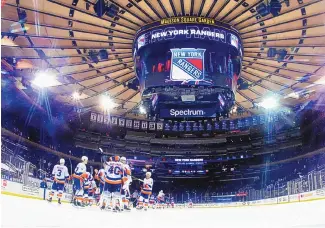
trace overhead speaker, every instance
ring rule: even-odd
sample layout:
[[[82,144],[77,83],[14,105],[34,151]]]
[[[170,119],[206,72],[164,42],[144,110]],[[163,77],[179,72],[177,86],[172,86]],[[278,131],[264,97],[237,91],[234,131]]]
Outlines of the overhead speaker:
[[[270,4],[270,12],[274,17],[279,15],[279,14],[281,10],[282,6],[279,0],[271,0],[269,4]]]
[[[276,48],[269,48],[267,53],[267,57],[272,58],[276,56],[277,52]]]
[[[95,3],[94,8],[94,10],[98,17],[102,17],[105,14],[107,6],[107,1],[105,0],[99,0]]]
[[[263,17],[267,16],[270,12],[270,10],[269,6],[264,3],[260,3],[262,4],[259,4],[256,8],[257,13]]]
[[[108,60],[108,54],[107,50],[102,49],[102,50],[99,51],[99,56],[101,60]]]
[[[117,16],[117,15],[119,11],[119,7],[112,3],[110,4],[108,4],[106,8],[106,15],[113,18],[113,17]]]

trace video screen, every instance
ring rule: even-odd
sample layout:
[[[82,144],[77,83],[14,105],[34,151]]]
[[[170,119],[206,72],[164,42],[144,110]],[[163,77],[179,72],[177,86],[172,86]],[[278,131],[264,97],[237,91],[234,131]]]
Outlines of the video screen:
[[[236,84],[240,73],[241,65],[241,59],[240,52],[233,46],[228,44],[205,40],[197,40],[189,39],[187,40],[175,40],[155,43],[142,47],[137,53],[135,57],[136,72],[139,79],[141,91],[154,87],[161,86],[199,85],[227,87],[231,89]]]

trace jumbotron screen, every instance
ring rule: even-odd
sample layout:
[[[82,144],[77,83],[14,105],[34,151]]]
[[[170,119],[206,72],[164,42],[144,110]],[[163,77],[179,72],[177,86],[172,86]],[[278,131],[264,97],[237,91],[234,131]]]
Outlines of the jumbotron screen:
[[[143,94],[149,88],[163,86],[199,85],[209,86],[226,87],[234,91],[237,84],[237,80],[240,74],[242,55],[242,46],[240,38],[236,31],[227,25],[222,24],[211,19],[191,17],[180,17],[171,19],[165,19],[161,21],[147,26],[143,28],[137,33],[134,43],[134,58],[136,69],[136,73],[140,83],[140,89]]]

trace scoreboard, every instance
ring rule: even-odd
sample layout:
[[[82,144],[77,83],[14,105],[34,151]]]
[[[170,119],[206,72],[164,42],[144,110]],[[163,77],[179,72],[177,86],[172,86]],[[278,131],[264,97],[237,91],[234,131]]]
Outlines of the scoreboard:
[[[240,75],[243,52],[243,48],[240,36],[237,31],[228,25],[218,22],[211,18],[193,17],[174,17],[176,18],[165,19],[145,26],[137,32],[133,45],[133,56],[135,64],[137,78],[139,79],[140,89],[143,98],[154,95],[157,101],[157,93],[159,101],[155,105],[167,100],[170,105],[172,99],[167,95],[163,97],[158,88],[197,88],[201,87],[210,88],[219,88],[218,92],[212,91],[212,96],[203,97],[203,101],[209,101],[218,100],[218,106],[227,106],[228,102],[234,100],[234,96],[237,86],[237,81]],[[196,106],[197,97],[191,97],[188,93],[186,98],[177,100],[174,95],[175,104],[179,101],[189,103]],[[156,109],[150,102],[151,109]],[[198,93],[193,90],[189,93]],[[218,110],[214,107],[214,113]],[[157,111],[161,111],[159,106]],[[169,109],[173,107],[168,107],[164,109]],[[220,99],[221,93],[224,93]],[[170,116],[167,118],[174,118]]]

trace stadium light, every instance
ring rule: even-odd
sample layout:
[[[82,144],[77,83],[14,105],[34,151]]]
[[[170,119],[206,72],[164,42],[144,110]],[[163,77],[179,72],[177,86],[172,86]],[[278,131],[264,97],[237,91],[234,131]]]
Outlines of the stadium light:
[[[145,108],[142,106],[139,107],[139,112],[142,114],[146,114],[147,113]]]
[[[275,97],[267,97],[269,98],[265,98],[262,102],[259,103],[259,107],[260,106],[266,109],[273,109],[279,106],[278,99]]]
[[[103,95],[102,95],[100,99],[100,103],[102,107],[105,110],[103,111],[108,111],[112,109],[117,106],[114,102],[109,96]]]
[[[51,71],[45,70],[47,71],[38,71],[35,75],[35,77],[33,81],[32,80],[32,84],[40,88],[44,88],[58,85],[60,84],[56,78],[56,75]]]
[[[73,99],[75,100],[79,100],[81,96],[79,92],[74,92],[72,95]]]

